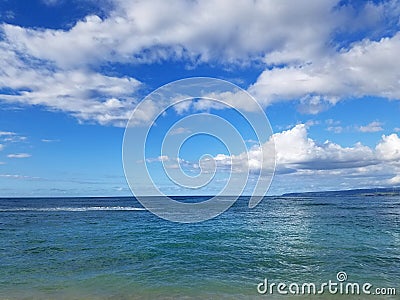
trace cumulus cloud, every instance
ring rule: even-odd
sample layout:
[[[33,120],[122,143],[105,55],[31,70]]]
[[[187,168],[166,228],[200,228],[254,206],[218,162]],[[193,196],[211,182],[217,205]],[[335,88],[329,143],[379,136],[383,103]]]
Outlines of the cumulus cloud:
[[[2,58],[0,65],[2,72],[0,72],[0,88],[4,88],[13,92],[1,93],[0,100],[10,103],[16,103],[41,106],[50,110],[67,112],[81,121],[93,121],[104,125],[111,124],[123,127],[137,101],[135,93],[140,86],[140,81],[127,76],[121,77],[109,76],[81,66],[63,65],[56,61],[52,61],[50,57],[42,57],[27,46],[21,46],[17,36],[11,38],[7,38],[9,31],[13,28],[18,31],[27,33],[26,44],[33,45],[37,42],[42,44],[37,46],[44,52],[47,47],[51,47],[51,42],[43,40],[34,42],[34,32],[39,34],[41,30],[27,29],[16,26],[4,24],[2,28],[5,39],[0,42],[0,54]],[[79,53],[79,46],[75,48],[76,43],[71,40],[69,46],[59,44],[71,54],[63,53],[66,57],[71,57],[73,53]],[[80,40],[80,36],[75,36],[76,41]]]
[[[324,57],[318,57],[306,64],[290,65],[265,70],[248,90],[252,93],[266,105],[279,101],[286,101],[300,98],[300,109],[307,113],[317,113],[335,104],[340,100],[349,97],[377,96],[392,99],[400,99],[400,77],[399,73],[400,63],[396,57],[400,50],[400,32],[392,37],[386,37],[377,41],[365,40],[353,44],[348,48]]]
[[[83,121],[95,121],[101,124],[113,124],[124,126],[130,112],[134,106],[136,99],[132,96],[140,84],[137,80],[127,77],[120,78],[108,76],[84,69],[63,70],[59,69],[52,70],[49,66],[36,64],[28,59],[35,59],[31,57],[23,57],[17,53],[7,48],[4,42],[0,44],[0,53],[3,59],[0,63],[2,70],[0,74],[0,87],[5,87],[15,92],[0,95],[0,99],[5,102],[42,106],[50,110],[67,112]]]
[[[398,135],[396,134],[392,134],[388,136],[384,135],[382,137],[382,141],[378,144],[376,148],[377,154],[379,158],[388,161],[395,161],[400,164],[400,139]]]
[[[391,185],[400,185],[400,175],[398,175],[394,176],[395,177],[389,179],[388,182]]]
[[[299,124],[287,130],[273,134],[269,140],[261,145],[255,144],[246,152],[229,155],[222,153],[216,155],[203,157],[200,164],[202,173],[208,173],[219,172],[219,174],[242,173],[250,172],[250,179],[254,175],[271,176],[275,164],[273,150],[275,150],[276,158],[276,180],[281,183],[292,180],[299,182],[298,191],[303,187],[310,190],[335,189],[347,189],[357,187],[399,185],[400,163],[400,137],[395,133],[388,135],[383,135],[374,148],[358,143],[348,147],[329,141],[320,143],[310,137],[308,132],[309,128],[306,124]],[[165,163],[165,167],[170,169],[182,167],[186,171],[195,173],[199,171],[199,162],[188,161],[181,158],[164,157],[148,158],[147,163],[160,162]],[[287,192],[287,188],[282,188],[282,192]],[[318,182],[319,186],[312,186]]]
[[[286,174],[295,173],[301,175],[345,176],[349,178],[371,177],[376,179],[382,177],[384,178],[397,176],[400,169],[400,139],[398,135],[394,134],[387,136],[383,135],[377,146],[374,149],[357,142],[353,147],[344,147],[338,144],[328,141],[321,144],[310,138],[305,124],[299,124],[290,129],[273,135],[269,141],[262,145],[252,147],[248,152],[235,155],[218,154],[213,159],[220,170],[224,169],[236,172],[241,172],[270,171],[273,164],[271,164],[271,149],[275,144],[276,158],[276,170],[277,174]]]
[[[308,137],[307,129],[304,124],[299,124],[290,130],[274,134],[273,138],[275,142],[277,154],[277,165],[288,166],[303,169],[334,169],[358,167],[376,163],[374,158],[373,151],[369,148],[358,143],[352,147],[343,147],[337,144],[327,141],[323,144],[319,144]]]
[[[27,158],[31,157],[31,154],[25,153],[19,153],[15,154],[10,154],[6,156],[9,158]]]
[[[205,62],[212,60],[221,60],[227,62],[241,62],[248,63],[249,59],[259,59],[265,53],[287,49],[289,43],[294,48],[300,45],[310,53],[321,47],[335,25],[336,20],[332,8],[338,1],[299,0],[296,6],[287,1],[236,1],[234,5],[224,1],[174,1],[173,3],[157,0],[155,1],[115,1],[115,9],[109,13],[108,17],[103,19],[95,15],[90,15],[79,21],[69,30],[37,29],[28,29],[12,25],[4,25],[3,29],[7,38],[18,50],[26,52],[40,59],[50,60],[64,67],[79,66],[83,64],[92,64],[105,59],[109,61],[152,62],[168,58],[195,60]],[[188,15],[197,17],[187,18]]]
[[[1,95],[0,99],[7,102],[41,106],[47,109],[66,112],[83,121],[92,121],[105,125],[109,124],[123,126],[137,102],[140,83],[136,78],[108,74],[99,71],[113,63],[143,64],[169,60],[182,61],[189,64],[212,63],[247,65],[255,62],[266,69],[249,89],[265,107],[277,101],[299,100],[298,108],[301,112],[315,114],[332,106],[345,97],[370,95],[396,99],[400,97],[397,53],[400,49],[400,35],[386,29],[399,26],[389,21],[400,16],[398,1],[393,0],[380,3],[367,2],[358,9],[337,0],[298,0],[295,5],[290,1],[236,1],[234,5],[226,1],[175,1],[171,3],[159,0],[153,1],[125,1],[115,0],[112,10],[104,16],[88,15],[67,29],[26,28],[18,25],[4,24],[0,25],[2,39],[0,43],[0,87],[12,91]],[[233,105],[250,109],[240,95],[225,95],[232,99]],[[365,38],[361,41],[350,40],[355,36]],[[341,36],[340,42],[334,38],[337,33]],[[204,107],[211,103],[197,102]],[[53,0],[46,0],[45,3],[58,3]]]

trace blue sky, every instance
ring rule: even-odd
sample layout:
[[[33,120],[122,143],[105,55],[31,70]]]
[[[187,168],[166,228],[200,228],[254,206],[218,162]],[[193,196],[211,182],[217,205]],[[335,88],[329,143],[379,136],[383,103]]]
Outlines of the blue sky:
[[[189,77],[204,76],[227,80],[239,86],[255,98],[268,116],[274,134],[277,168],[269,193],[274,194],[296,191],[400,186],[400,59],[400,1],[321,1],[317,0],[283,1],[237,1],[234,6],[227,1],[178,1],[168,4],[164,1],[114,1],[72,0],[0,1],[0,153],[0,196],[77,196],[131,195],[124,173],[121,155],[124,130],[131,113],[148,93],[172,81]],[[241,166],[240,153],[231,153],[218,141],[202,136],[183,145],[180,158],[186,173],[197,174],[196,164],[203,152],[220,158],[222,163]],[[170,194],[188,193],[163,177],[155,134],[148,146],[148,166],[163,192]],[[257,160],[259,151],[268,147],[268,136],[258,146],[251,142],[253,136],[244,134],[249,152]],[[200,193],[216,193],[227,176],[222,170],[214,182]],[[216,114],[233,119],[232,111],[214,109],[203,102],[201,111]],[[160,121],[161,132],[165,132],[167,125],[194,111],[169,115],[164,124]],[[246,132],[246,124],[234,121],[239,131]],[[247,103],[237,99],[238,106],[246,108]],[[181,134],[190,129],[181,127]]]

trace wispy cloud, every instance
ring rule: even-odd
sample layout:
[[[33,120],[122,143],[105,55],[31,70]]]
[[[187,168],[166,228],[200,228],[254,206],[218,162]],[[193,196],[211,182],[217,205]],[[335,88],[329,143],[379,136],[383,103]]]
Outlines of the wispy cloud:
[[[175,128],[168,133],[171,135],[177,135],[186,133],[190,133],[192,132],[189,128],[181,127],[177,127],[179,128]]]
[[[333,132],[337,134],[342,133],[345,129],[344,127],[340,125],[341,123],[340,121],[332,119],[327,119],[326,121],[325,119],[325,124],[329,126],[325,129],[328,131]]]
[[[345,129],[341,126],[329,126],[328,128],[327,126],[327,131],[333,132],[338,134],[343,132],[344,130]]]
[[[40,177],[36,177],[23,175],[17,174],[0,174],[0,178],[16,179],[20,179],[35,180],[41,179]]]
[[[13,143],[26,141],[27,139],[27,137],[23,136],[14,135],[7,137],[2,140],[5,142],[9,142]]]
[[[382,127],[383,124],[380,122],[375,121],[373,122],[372,122],[367,125],[358,127],[357,129],[358,131],[366,133],[367,132],[379,132],[385,130]]]
[[[15,154],[10,154],[6,156],[9,158],[27,158],[31,157],[31,154],[25,153],[19,153]]]
[[[325,119],[325,124],[330,125],[337,125],[341,124],[341,121],[332,119],[327,119],[326,121]]]
[[[15,18],[15,14],[14,12],[10,10],[8,10],[0,12],[0,18],[8,20],[13,20]]]
[[[64,0],[41,0],[43,3],[49,6],[54,6],[58,4]]]
[[[60,142],[60,140],[58,139],[41,139],[41,142],[47,143]]]
[[[157,162],[166,162],[170,160],[170,158],[168,156],[164,155],[160,156],[159,156],[155,158],[148,158],[147,157],[146,162],[150,163]]]
[[[19,135],[18,133],[9,131],[0,131],[0,141],[4,143],[12,143],[23,142],[27,140],[27,137],[25,136]]]
[[[259,141],[251,139],[248,139],[244,141],[247,143],[255,145],[253,144],[259,144]]]
[[[0,131],[0,137],[3,136],[11,136],[16,135],[16,133],[8,131]]]

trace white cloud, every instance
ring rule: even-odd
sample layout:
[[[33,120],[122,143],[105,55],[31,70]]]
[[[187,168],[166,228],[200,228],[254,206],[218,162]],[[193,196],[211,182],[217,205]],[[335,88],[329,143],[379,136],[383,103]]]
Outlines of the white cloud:
[[[147,157],[146,162],[150,163],[157,162],[166,162],[170,160],[170,158],[168,156],[164,155],[160,156],[159,156],[155,158],[148,158]]]
[[[42,179],[39,177],[35,177],[23,175],[17,174],[0,174],[0,178],[17,179],[24,179],[33,180]]]
[[[340,125],[341,123],[340,121],[332,119],[327,119],[326,121],[325,119],[325,124],[329,126],[325,129],[328,131],[333,132],[338,134],[341,133],[347,129],[349,129]]]
[[[47,143],[59,142],[61,140],[57,139],[41,139],[42,142]]]
[[[0,46],[0,52],[5,59],[0,64],[4,72],[0,76],[0,85],[15,90],[17,94],[4,94],[0,96],[1,101],[42,106],[50,110],[67,112],[83,121],[95,121],[101,124],[114,124],[120,126],[124,126],[134,105],[136,100],[133,96],[140,84],[137,80],[127,77],[122,78],[107,76],[84,69],[64,70],[51,70],[47,66],[33,65],[11,51],[6,50],[3,42]]]
[[[266,171],[270,170],[271,164],[270,150],[273,145],[270,140],[274,140],[276,155],[276,171],[277,175],[294,174],[305,176],[317,176],[322,175],[350,182],[358,178],[369,178],[374,181],[374,185],[388,182],[385,178],[395,177],[400,171],[400,138],[395,134],[387,136],[383,135],[375,149],[357,143],[351,147],[343,147],[335,143],[327,141],[321,144],[308,137],[307,126],[303,124],[299,124],[291,129],[279,133],[275,133],[271,139],[261,146],[253,146],[248,153],[242,153],[238,155],[232,155],[218,154],[213,158],[220,169],[230,170],[231,166],[234,172],[258,171],[259,170]]]
[[[275,142],[277,162],[278,167],[301,169],[310,169],[314,170],[351,168],[375,164],[374,152],[369,148],[358,143],[352,147],[343,147],[337,144],[327,141],[323,144],[319,144],[308,137],[306,125],[300,124],[289,130],[279,133],[274,134],[273,138]]]
[[[26,136],[22,136],[14,132],[6,131],[0,131],[0,141],[4,142],[5,143],[10,143],[23,142],[27,140],[27,138]]]
[[[259,141],[251,139],[248,139],[244,141],[247,143],[252,144],[259,144]]]
[[[43,3],[49,6],[54,6],[58,4],[62,1],[64,0],[41,0]]]
[[[361,132],[376,132],[383,131],[382,125],[384,125],[380,122],[375,121],[373,122],[372,122],[367,125],[358,127],[357,130]]]
[[[9,136],[16,135],[16,133],[7,131],[0,131],[0,137],[3,136]]]
[[[4,149],[4,145],[0,144],[0,151]]]
[[[396,134],[392,134],[388,136],[384,135],[382,137],[382,141],[378,144],[376,148],[378,156],[381,159],[391,161],[396,161],[400,164],[400,139],[398,135]]]
[[[400,185],[400,175],[398,175],[394,176],[395,177],[389,179],[388,182],[391,185]]]
[[[338,134],[343,132],[344,130],[345,129],[341,126],[331,126],[327,127],[327,130]]]
[[[168,133],[171,135],[177,135],[187,133],[191,133],[192,131],[188,128],[182,127],[179,127],[175,128]],[[185,103],[184,101],[183,103]]]
[[[5,10],[7,11],[1,11],[0,14],[0,18],[4,20],[13,20],[15,18],[15,14],[14,12],[10,10]]]
[[[137,94],[140,84],[136,78],[105,74],[98,71],[114,62],[134,64],[151,63],[167,60],[180,60],[193,65],[200,63],[221,63],[227,66],[257,63],[266,69],[249,89],[265,107],[276,101],[298,100],[300,112],[315,114],[330,107],[345,97],[370,95],[396,99],[400,98],[398,71],[400,67],[397,55],[400,51],[400,34],[387,34],[384,24],[399,16],[398,2],[394,0],[376,4],[368,2],[356,11],[350,4],[338,6],[339,0],[298,0],[295,5],[289,1],[236,1],[234,5],[226,1],[124,1],[116,0],[112,9],[104,18],[92,14],[78,21],[70,29],[25,28],[17,25],[1,24],[0,31],[3,39],[0,43],[0,87],[11,89],[16,93],[2,95],[0,99],[7,102],[42,106],[46,109],[67,112],[82,121],[123,126],[137,103]],[[343,45],[333,39],[336,33],[351,36],[365,36],[365,27],[372,33],[365,40]],[[250,109],[241,95],[228,95],[236,107]],[[212,103],[197,101],[196,105],[206,106]],[[57,0],[43,0],[49,4],[55,4]]]
[[[328,125],[338,125],[342,123],[338,120],[331,119],[327,119],[326,121],[325,119],[325,123]]]
[[[70,30],[28,29],[10,25],[3,26],[7,39],[20,51],[27,52],[40,59],[49,60],[63,67],[79,66],[105,60],[112,61],[150,62],[168,58],[184,58],[206,62],[212,60],[247,63],[250,58],[260,59],[263,53],[274,51],[283,51],[287,49],[300,49],[313,53],[323,46],[332,29],[337,27],[333,7],[338,1],[299,0],[294,7],[290,2],[262,1],[251,2],[244,0],[235,1],[235,5],[224,1],[175,1],[171,4],[161,0],[154,1],[115,1],[115,8],[105,20],[95,15],[88,16],[76,23]],[[186,18],[190,15],[196,17]]]
[[[10,103],[17,103],[42,106],[50,110],[67,112],[82,121],[94,121],[103,125],[111,124],[123,127],[137,101],[134,94],[140,86],[140,82],[130,77],[114,77],[98,73],[87,68],[80,67],[64,69],[48,60],[38,60],[38,57],[26,50],[19,50],[9,41],[0,41],[0,54],[2,58],[0,66],[3,71],[0,75],[0,87],[5,87],[14,90],[16,93],[0,95],[0,100]]]
[[[274,181],[277,185],[272,187],[274,193],[287,192],[288,190],[295,191],[334,189],[366,188],[399,184],[400,164],[400,138],[397,134],[383,135],[375,147],[370,147],[357,143],[349,147],[345,147],[333,142],[327,141],[320,143],[309,137],[307,124],[299,124],[290,129],[273,134],[272,138],[261,146],[255,145],[246,152],[242,153],[229,155],[222,153],[218,154],[213,157],[206,157],[201,162],[201,173],[207,173],[218,172],[222,177],[231,173],[246,173],[250,170],[250,180],[259,174],[266,176],[271,175],[273,163],[270,149],[275,146],[276,156],[276,175]],[[172,169],[182,167],[187,171],[195,173],[199,171],[199,162],[191,162],[180,158],[164,157],[149,159],[147,162],[168,162],[164,167]],[[290,182],[289,187],[286,182]]]
[[[27,158],[31,157],[31,155],[26,153],[19,153],[15,154],[10,154],[6,156],[9,158]]]
[[[348,49],[343,49],[330,55],[318,57],[306,64],[289,65],[284,67],[265,70],[259,77],[256,83],[250,87],[249,91],[255,95],[265,106],[277,101],[287,101],[300,98],[300,110],[306,113],[317,113],[335,104],[340,100],[347,97],[377,96],[392,99],[400,99],[399,73],[400,65],[397,55],[400,51],[400,32],[392,37],[383,38],[378,41],[365,40],[354,44]]]
[[[26,141],[27,139],[28,138],[24,136],[20,136],[14,135],[3,139],[4,142],[9,142],[13,143]]]

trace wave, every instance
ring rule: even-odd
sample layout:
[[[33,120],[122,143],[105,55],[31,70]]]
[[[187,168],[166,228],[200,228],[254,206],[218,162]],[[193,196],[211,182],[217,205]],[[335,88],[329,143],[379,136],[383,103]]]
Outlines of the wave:
[[[127,206],[93,206],[91,207],[58,207],[36,208],[21,207],[17,208],[0,208],[0,212],[7,212],[22,211],[47,212],[74,212],[97,211],[140,211],[147,210],[144,208],[133,207]]]

